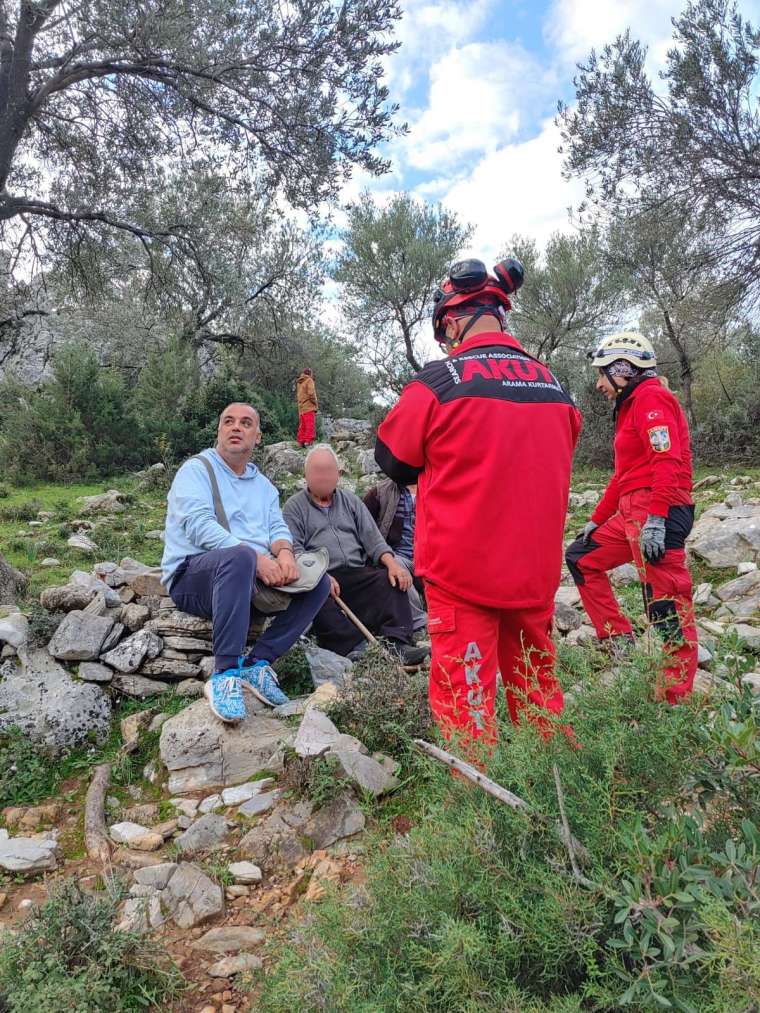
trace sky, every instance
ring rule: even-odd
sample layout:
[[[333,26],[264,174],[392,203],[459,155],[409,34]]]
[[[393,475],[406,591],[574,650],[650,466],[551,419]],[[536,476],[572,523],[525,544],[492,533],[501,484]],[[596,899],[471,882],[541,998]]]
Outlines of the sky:
[[[401,0],[406,13],[396,33],[402,47],[387,60],[387,79],[391,100],[401,105],[400,118],[409,125],[409,134],[388,144],[384,153],[392,160],[392,172],[380,178],[355,177],[343,197],[349,200],[365,187],[382,196],[406,189],[429,201],[439,201],[477,229],[470,249],[462,252],[486,259],[490,265],[515,233],[529,235],[542,245],[553,231],[570,229],[568,209],[582,200],[582,184],[562,180],[559,132],[554,123],[558,99],[573,103],[572,80],[577,62],[630,27],[634,35],[649,46],[649,66],[655,75],[664,65],[672,34],[671,18],[682,9],[681,1],[661,0]],[[746,0],[741,10],[756,21],[759,0]]]

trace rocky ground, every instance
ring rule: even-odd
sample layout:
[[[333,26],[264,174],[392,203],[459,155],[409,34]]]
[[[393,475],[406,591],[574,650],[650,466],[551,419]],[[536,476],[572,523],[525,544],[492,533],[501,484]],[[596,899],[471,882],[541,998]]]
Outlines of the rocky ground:
[[[60,511],[41,509],[17,531],[14,564],[30,572],[29,596],[0,611],[0,734],[17,728],[47,756],[83,758],[79,767],[49,798],[5,806],[0,831],[0,926],[14,931],[57,878],[74,876],[85,889],[97,889],[103,875],[121,877],[129,890],[119,912],[119,927],[151,935],[172,954],[191,985],[175,1010],[229,1012],[251,1008],[250,975],[262,966],[262,945],[277,934],[285,918],[318,902],[326,884],[360,880],[364,832],[377,800],[395,791],[403,774],[395,761],[338,730],[326,712],[351,676],[349,664],[307,644],[291,703],[272,712],[248,698],[248,719],[236,728],[216,722],[200,695],[212,665],[209,623],[176,610],[166,594],[156,567],[160,550],[163,470],[159,466],[131,479],[127,493],[116,489],[80,498],[63,524]],[[689,542],[700,634],[699,691],[709,694],[721,683],[727,651],[760,652],[760,482],[754,475],[707,475],[697,484],[698,520]],[[367,424],[344,419],[335,424],[331,439],[342,461],[345,483],[361,493],[377,479]],[[104,811],[109,856],[105,865],[88,854],[83,840],[84,796],[96,761],[112,764]],[[567,649],[585,649],[595,637],[567,574],[556,596],[555,631]],[[263,450],[261,465],[285,495],[301,484],[304,453],[293,444],[276,444]],[[572,492],[567,530],[569,541],[599,498],[601,483],[580,479]],[[327,757],[328,784],[310,795],[291,772]],[[627,565],[612,577],[626,604],[641,613],[634,569]],[[61,559],[37,550],[24,566],[19,544],[62,546]],[[100,543],[147,550],[106,560]],[[743,678],[760,693],[759,662]],[[140,537],[129,539],[139,517]]]

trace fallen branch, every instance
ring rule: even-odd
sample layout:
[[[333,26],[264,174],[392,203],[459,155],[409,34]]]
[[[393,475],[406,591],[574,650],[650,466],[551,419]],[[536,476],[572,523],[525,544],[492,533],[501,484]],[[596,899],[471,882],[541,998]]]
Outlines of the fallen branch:
[[[481,773],[476,767],[458,758],[437,746],[420,739],[415,739],[414,744],[418,749],[443,763],[477,785],[495,798],[515,809],[530,809],[528,803]]]
[[[561,823],[559,830],[561,839],[568,852],[573,875],[577,882],[590,889],[598,890],[599,886],[581,873],[577,858],[576,847],[578,843],[571,832],[565,809],[565,800],[558,767],[556,763],[552,765],[560,813]]]
[[[109,862],[111,857],[111,849],[105,822],[105,799],[110,779],[111,769],[111,763],[104,763],[96,767],[88,789],[85,802],[84,831],[86,850],[89,858],[105,864]]]

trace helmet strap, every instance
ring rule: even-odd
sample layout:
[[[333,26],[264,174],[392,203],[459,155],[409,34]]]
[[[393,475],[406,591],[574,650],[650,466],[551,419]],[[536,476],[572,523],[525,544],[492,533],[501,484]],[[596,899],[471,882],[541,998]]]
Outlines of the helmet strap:
[[[460,345],[465,339],[468,332],[480,318],[486,315],[492,315],[499,321],[499,329],[502,330],[502,322],[497,312],[496,307],[488,306],[480,306],[471,316],[458,339]]]
[[[616,394],[618,398],[627,385],[620,385],[616,382],[616,378],[607,365],[600,367],[606,378],[612,387]]]

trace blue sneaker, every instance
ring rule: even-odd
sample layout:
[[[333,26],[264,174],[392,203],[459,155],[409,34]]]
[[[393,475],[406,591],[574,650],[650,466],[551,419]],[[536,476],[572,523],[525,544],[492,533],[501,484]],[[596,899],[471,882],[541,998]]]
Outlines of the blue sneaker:
[[[244,665],[242,659],[239,671],[240,678],[244,687],[249,689],[260,701],[272,707],[276,707],[289,702],[289,698],[279,689],[278,680],[276,673],[267,661],[259,660],[250,665]]]
[[[241,679],[238,669],[231,668],[221,672],[214,672],[204,686],[204,694],[213,713],[221,720],[226,723],[236,723],[246,718],[246,711],[243,697]]]

